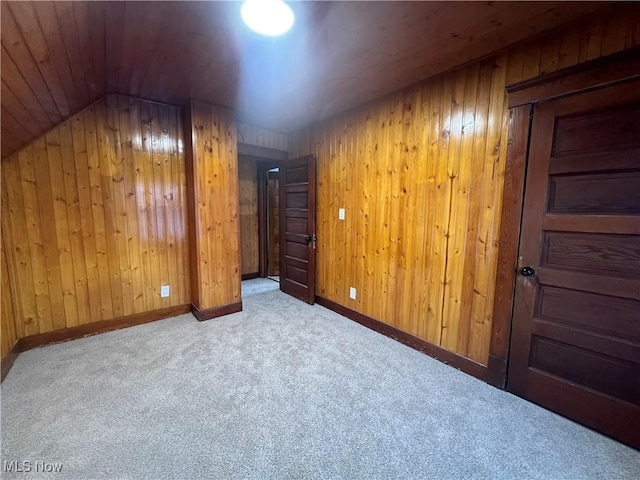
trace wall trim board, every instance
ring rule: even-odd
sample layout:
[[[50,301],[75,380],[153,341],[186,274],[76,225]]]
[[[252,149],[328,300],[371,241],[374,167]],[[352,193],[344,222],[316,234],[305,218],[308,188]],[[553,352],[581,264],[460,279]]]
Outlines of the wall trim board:
[[[607,85],[631,80],[640,77],[640,47],[633,47],[616,53],[578,64],[574,66],[507,86],[509,108],[568,95],[581,91],[603,87]]]
[[[201,266],[198,255],[197,240],[200,234],[200,224],[196,220],[196,205],[199,203],[198,192],[195,186],[194,176],[192,174],[194,170],[192,119],[192,102],[190,101],[182,107],[184,147],[186,202],[187,207],[186,216],[186,225],[189,250],[189,278],[191,297],[191,302],[200,303],[200,290],[198,287]]]
[[[498,388],[502,389],[506,389],[507,361],[505,358],[499,358],[490,354],[488,358],[488,362],[486,376],[484,380],[488,383]]]
[[[235,313],[242,311],[242,301],[240,301],[216,307],[201,310],[193,304],[190,305],[191,313],[195,316],[198,321],[204,321],[230,314]]]
[[[260,274],[259,272],[254,272],[252,273],[242,274],[241,276],[241,280],[243,281],[252,279],[259,278]]]
[[[1,361],[1,369],[0,382],[4,381],[4,380],[11,369],[21,350],[20,349],[19,340],[5,356]]]
[[[238,155],[242,155],[254,157],[261,160],[265,160],[284,161],[288,159],[288,152],[286,151],[261,146],[238,142]]]
[[[511,328],[511,322],[515,285],[522,209],[523,205],[525,176],[528,148],[528,135],[530,124],[531,104],[510,109],[507,150],[500,230],[495,292],[493,308],[493,319],[491,335],[488,368],[491,372],[491,383],[503,389],[506,384],[506,366]]]
[[[320,296],[315,296],[316,303],[350,319],[366,327],[428,355],[444,363],[484,381],[488,381],[488,371],[487,367],[481,364],[438,346],[429,343],[377,320]]]
[[[64,342],[111,331],[152,322],[163,319],[187,313],[189,313],[189,304],[184,304],[146,312],[124,316],[98,322],[86,324],[25,337],[19,340],[18,344],[20,352],[56,343]]]
[[[162,101],[155,100],[137,95],[133,95],[120,93],[112,90],[105,92],[104,96],[112,95],[116,95],[131,98],[148,103],[155,104],[161,106],[166,106],[180,109],[183,108],[183,105],[177,103],[173,103]]]

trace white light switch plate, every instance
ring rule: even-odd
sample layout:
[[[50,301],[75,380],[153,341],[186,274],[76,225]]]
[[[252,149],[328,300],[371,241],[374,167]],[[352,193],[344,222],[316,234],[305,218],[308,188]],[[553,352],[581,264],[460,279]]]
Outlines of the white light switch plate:
[[[344,208],[340,208],[339,211],[339,220],[344,220],[345,218],[345,210]]]
[[[351,299],[356,299],[356,296],[357,292],[356,288],[352,287],[350,287],[350,291],[349,295]]]
[[[161,288],[160,296],[163,297],[169,297],[170,293],[170,289],[169,285],[162,285]]]

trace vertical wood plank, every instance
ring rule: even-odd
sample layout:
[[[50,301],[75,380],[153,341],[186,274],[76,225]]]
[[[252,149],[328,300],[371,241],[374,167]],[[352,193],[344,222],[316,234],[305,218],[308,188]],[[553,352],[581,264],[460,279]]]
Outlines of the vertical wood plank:
[[[39,332],[35,299],[33,272],[31,265],[22,189],[18,153],[2,162],[2,214],[0,218],[2,222],[2,239],[7,257],[8,271],[11,276],[11,286],[16,309],[17,333],[19,337]]]
[[[64,177],[64,199],[67,209],[67,215],[69,226],[69,238],[71,253],[71,269],[75,283],[74,292],[78,315],[78,324],[90,323],[99,319],[99,294],[90,295],[90,289],[98,287],[97,266],[95,255],[95,244],[90,226],[93,221],[87,220],[87,237],[86,244],[83,232],[85,227],[82,220],[83,214],[87,213],[91,216],[89,186],[84,175],[87,163],[86,144],[84,140],[84,135],[80,135],[81,142],[75,143],[73,135],[73,124],[78,122],[61,124],[56,138],[59,142],[62,159],[62,170]],[[74,156],[83,165],[83,171],[77,172]],[[67,270],[62,266],[63,275]],[[90,265],[86,260],[90,257]],[[67,324],[72,323],[67,319]]]
[[[151,157],[153,169],[152,174],[152,192],[153,212],[155,216],[155,253],[157,258],[158,274],[153,280],[154,294],[157,298],[159,309],[169,305],[169,299],[160,297],[160,286],[169,284],[169,274],[167,262],[166,203],[165,205],[163,178],[163,165],[166,160],[165,152],[163,150],[161,118],[160,107],[156,104],[150,104],[151,139],[150,146],[152,150],[152,155]]]
[[[142,286],[144,311],[149,311],[154,309],[151,269],[151,253],[149,229],[147,220],[148,216],[147,195],[148,190],[147,173],[148,168],[147,161],[146,141],[143,135],[144,127],[142,122],[143,104],[132,98],[129,102],[129,117],[131,128],[133,159],[135,174],[134,180],[135,184],[136,218],[142,276]]]
[[[53,330],[53,322],[51,302],[49,293],[43,237],[36,178],[34,164],[36,156],[33,145],[19,153],[20,175],[24,205],[24,219],[27,229],[29,256],[33,272],[33,283],[38,327],[36,333]]]
[[[207,310],[240,301],[240,266],[238,202],[237,139],[235,119],[230,111],[193,101],[186,117],[190,123],[189,127],[192,132],[191,144],[187,156],[189,196],[194,207],[193,212],[195,230],[190,232],[192,251],[196,253],[191,262],[193,303],[201,310]]]
[[[56,262],[60,273],[64,313],[61,317],[62,324],[54,327],[59,328],[79,325],[79,321],[74,264],[71,250],[70,229],[67,211],[68,203],[73,198],[68,198],[65,189],[65,175],[61,150],[59,129],[55,129],[46,135],[45,140],[47,155],[47,160],[50,170],[50,181],[52,197],[50,202],[53,207],[53,216],[50,220],[55,228],[56,242],[58,249],[57,258],[53,258],[51,262]]]
[[[4,358],[7,353],[12,349],[17,342],[18,338],[18,333],[16,327],[16,316],[11,289],[9,281],[9,269],[4,246],[4,237],[0,243],[1,271],[1,288],[0,329],[2,334],[0,344],[0,357]]]
[[[95,255],[99,281],[100,315],[103,319],[113,318],[113,305],[107,247],[107,236],[105,222],[105,215],[103,199],[102,176],[102,171],[98,146],[98,138],[100,134],[96,120],[97,105],[84,111],[84,121],[74,121],[73,128],[74,143],[82,144],[83,140],[86,144],[88,177],[90,194],[91,215],[86,209],[83,213],[83,233],[85,237],[85,244],[89,249],[87,253],[87,274],[89,278],[92,268],[92,255],[90,237],[92,232],[95,243]],[[84,169],[83,156],[76,156],[76,165],[79,179],[83,177]],[[81,137],[84,132],[84,139]]]
[[[131,312],[136,313],[145,312],[145,288],[140,253],[140,236],[138,230],[139,209],[137,199],[138,177],[134,160],[133,144],[136,140],[130,120],[130,100],[123,96],[118,96],[115,100],[118,104],[113,106],[116,111],[118,126],[120,133],[120,150],[122,158],[122,165],[127,241],[131,280]]]
[[[60,126],[61,145],[67,176],[65,187],[67,198],[73,199],[77,195],[79,207],[79,216],[80,230],[75,231],[72,235],[72,242],[75,278],[80,282],[86,276],[86,285],[79,284],[77,293],[80,323],[89,323],[103,320],[102,299],[106,298],[110,300],[110,291],[102,292],[101,266],[99,260],[96,230],[97,221],[103,217],[93,217],[98,208],[94,206],[95,193],[92,187],[92,182],[97,182],[96,176],[95,165],[90,157],[90,147],[87,139],[91,139],[95,132],[95,122],[93,126],[89,120],[93,118],[89,109],[69,123]],[[88,301],[89,314],[85,319],[79,312],[85,312]],[[76,185],[72,182],[75,175]],[[84,266],[84,276],[81,267]]]
[[[241,260],[241,274],[252,274],[259,271],[258,213],[258,188],[257,165],[255,159],[248,157],[240,157],[238,163],[240,218]]]
[[[52,184],[50,176],[50,165],[44,137],[33,143],[34,149],[33,167],[35,175],[39,209],[39,219],[46,265],[46,287],[48,288],[51,313],[51,319],[46,321],[51,323],[51,329],[65,328],[65,320],[62,285],[57,243],[54,213],[52,202]]]
[[[153,310],[165,305],[180,305],[190,301],[186,280],[188,249],[184,247],[186,210],[184,199],[184,155],[177,108],[111,95],[52,130],[19,153],[2,161],[2,239],[6,264],[11,280],[9,295],[12,302],[17,335],[21,337]],[[170,298],[161,303],[157,289],[162,281],[172,286]],[[8,310],[7,299],[3,299],[3,309]],[[141,119],[140,109],[147,113]]]
[[[121,286],[121,314],[127,316],[134,312],[133,305],[132,276],[130,254],[129,255],[130,245],[127,224],[127,210],[125,188],[124,154],[122,146],[123,142],[121,136],[118,119],[118,106],[117,95],[108,95],[105,100],[106,110],[106,125],[108,138],[110,143],[105,158],[109,163],[111,170],[111,179],[110,177],[113,211],[112,223],[115,228],[117,259],[117,270],[119,274],[119,282]]]

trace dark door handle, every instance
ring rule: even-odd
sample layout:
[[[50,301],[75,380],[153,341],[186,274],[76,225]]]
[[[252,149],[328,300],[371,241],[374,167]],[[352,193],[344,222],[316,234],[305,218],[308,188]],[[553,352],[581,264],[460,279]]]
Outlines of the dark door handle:
[[[311,236],[309,235],[306,236],[305,239],[308,245],[312,243],[312,248],[314,249],[316,248],[316,244],[317,238],[315,234]]]
[[[520,272],[523,276],[528,277],[535,275],[535,273],[536,273],[534,268],[530,266],[526,266],[522,268]]]

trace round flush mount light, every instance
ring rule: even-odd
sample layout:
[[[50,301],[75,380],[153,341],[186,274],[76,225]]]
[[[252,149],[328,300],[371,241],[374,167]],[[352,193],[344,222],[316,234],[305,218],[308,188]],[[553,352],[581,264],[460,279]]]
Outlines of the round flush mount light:
[[[268,36],[276,36],[281,35],[290,30],[294,22],[294,15],[292,10],[283,0],[246,0],[241,7],[241,17],[247,26],[258,33]]]

